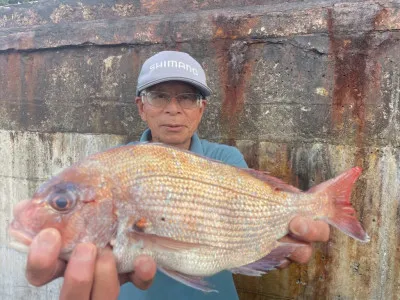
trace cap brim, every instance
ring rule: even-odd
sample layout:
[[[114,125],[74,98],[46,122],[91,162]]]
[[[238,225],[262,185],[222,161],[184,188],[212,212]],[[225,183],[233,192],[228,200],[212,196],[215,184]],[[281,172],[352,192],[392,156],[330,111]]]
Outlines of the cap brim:
[[[149,87],[163,82],[172,81],[180,81],[188,83],[192,85],[198,89],[204,97],[211,95],[212,91],[210,88],[204,85],[197,81],[192,80],[187,78],[179,77],[167,77],[169,78],[164,78],[158,79],[137,87],[136,96],[139,96],[140,92],[145,89]]]

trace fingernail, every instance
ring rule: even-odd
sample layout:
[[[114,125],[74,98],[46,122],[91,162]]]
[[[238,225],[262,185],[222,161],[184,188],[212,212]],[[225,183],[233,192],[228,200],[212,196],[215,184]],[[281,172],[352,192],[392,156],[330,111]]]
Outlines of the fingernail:
[[[280,261],[279,265],[277,267],[278,269],[282,269],[287,267],[288,265],[289,267],[290,261],[287,259],[283,259],[285,260]]]
[[[37,243],[40,248],[45,249],[49,249],[54,247],[57,243],[59,239],[59,235],[57,233],[54,229],[48,229],[40,232],[37,239]]]
[[[95,256],[96,251],[96,247],[94,245],[90,244],[78,244],[75,249],[73,255],[75,260],[76,259],[83,261],[93,260]]]
[[[295,227],[295,228],[292,229],[292,233],[293,233],[298,236],[302,236],[308,233],[308,225],[306,221],[302,219],[300,219],[297,223]]]

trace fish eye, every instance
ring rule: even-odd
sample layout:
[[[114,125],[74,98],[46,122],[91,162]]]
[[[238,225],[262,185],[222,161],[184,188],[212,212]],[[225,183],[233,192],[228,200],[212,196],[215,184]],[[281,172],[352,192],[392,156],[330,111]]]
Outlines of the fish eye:
[[[75,199],[66,194],[65,195],[61,194],[62,195],[57,195],[51,199],[50,199],[49,203],[53,209],[57,210],[58,211],[66,211],[71,209],[74,205],[76,201]]]
[[[64,197],[60,197],[55,200],[55,204],[56,204],[58,208],[63,209],[65,209],[68,205],[68,200]]]

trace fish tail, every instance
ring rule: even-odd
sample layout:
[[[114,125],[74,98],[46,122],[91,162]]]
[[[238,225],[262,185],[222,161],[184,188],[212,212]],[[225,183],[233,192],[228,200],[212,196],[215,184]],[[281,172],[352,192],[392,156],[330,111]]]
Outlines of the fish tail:
[[[369,237],[362,227],[355,214],[355,210],[351,204],[350,199],[353,186],[355,182],[361,174],[362,170],[360,167],[354,167],[334,178],[318,185],[309,190],[307,193],[323,193],[328,196],[329,206],[328,212],[325,216],[320,218],[350,236],[362,242],[369,242]]]

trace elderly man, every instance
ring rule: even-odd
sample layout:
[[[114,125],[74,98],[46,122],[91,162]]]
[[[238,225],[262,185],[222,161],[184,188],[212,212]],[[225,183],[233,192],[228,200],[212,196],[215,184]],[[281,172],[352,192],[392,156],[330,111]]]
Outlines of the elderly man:
[[[148,256],[140,256],[134,261],[134,273],[117,275],[115,261],[111,249],[107,249],[97,256],[97,250],[92,244],[81,244],[77,246],[67,264],[57,258],[60,250],[60,235],[55,229],[48,229],[43,231],[34,239],[29,252],[26,275],[31,284],[40,286],[60,276],[65,276],[60,296],[61,299],[116,299],[119,295],[121,299],[238,299],[231,275],[227,270],[207,279],[220,292],[207,294],[189,287],[160,273],[155,276],[156,270],[155,262]],[[141,136],[141,141],[160,142],[180,148],[239,167],[247,167],[242,155],[235,147],[213,143],[200,139],[196,132],[207,104],[206,97],[212,93],[207,85],[204,71],[199,63],[186,53],[173,51],[163,51],[151,57],[144,63],[138,79],[136,102],[140,116],[147,123],[148,128]],[[290,260],[304,264],[310,259],[312,252],[311,242],[329,240],[329,228],[324,222],[295,217],[289,225],[290,234],[282,240],[289,241],[295,239],[303,241],[305,245],[292,254]],[[120,284],[129,281],[142,290],[149,289],[143,292],[128,284],[123,286],[120,293]],[[285,267],[289,261],[279,267]]]

